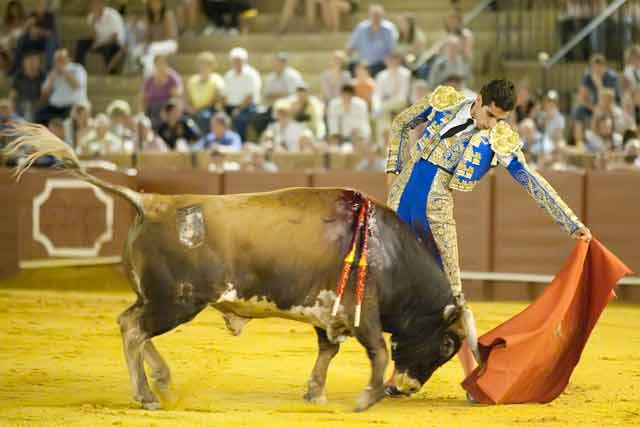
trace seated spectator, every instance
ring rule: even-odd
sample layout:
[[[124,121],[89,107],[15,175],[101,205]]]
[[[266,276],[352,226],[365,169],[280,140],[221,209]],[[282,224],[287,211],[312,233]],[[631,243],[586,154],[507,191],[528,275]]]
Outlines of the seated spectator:
[[[134,117],[134,122],[136,126],[136,147],[137,151],[152,152],[166,152],[170,150],[164,140],[153,132],[151,120],[146,116],[141,113]]]
[[[46,76],[41,66],[41,61],[40,57],[37,53],[33,52],[24,56],[22,66],[19,71],[15,74],[12,80],[10,95],[15,104],[18,114],[28,121],[35,121],[35,114],[39,107],[39,103],[41,99],[41,92]]]
[[[85,156],[94,157],[133,151],[133,146],[125,147],[122,140],[115,135],[110,130],[111,124],[108,116],[104,114],[98,114],[94,120],[94,124],[95,128],[89,131],[81,140],[77,149],[78,153]]]
[[[434,61],[430,72],[428,81],[429,85],[432,90],[445,82],[447,77],[453,74],[460,76],[464,79],[466,85],[469,85],[472,79],[470,65],[463,53],[460,40],[454,36],[449,36],[441,51]]]
[[[105,65],[109,74],[115,74],[124,57],[125,35],[125,27],[123,19],[119,13],[113,8],[105,6],[105,0],[91,0],[91,12],[88,16],[88,24],[93,30],[94,36],[90,38],[77,40],[75,61],[80,64],[84,65],[87,53],[91,51],[101,54],[104,60]]]
[[[275,121],[268,126],[262,136],[261,141],[264,145],[271,145],[277,150],[283,150],[297,153],[300,149],[299,141],[303,133],[307,128],[305,124],[293,120],[291,109],[287,102],[281,102],[274,105]]]
[[[288,65],[288,54],[285,52],[280,52],[275,56],[273,64],[273,71],[266,76],[264,84],[264,96],[266,104],[270,106],[278,99],[292,95],[303,80],[301,74],[295,69]]]
[[[45,67],[48,72],[53,65],[54,54],[59,45],[55,16],[48,8],[49,0],[38,0],[36,9],[30,14],[27,20],[24,33],[17,42],[16,53],[16,59],[14,64],[14,68],[19,67],[22,62],[23,55],[34,52],[45,55]]]
[[[213,148],[210,153],[210,161],[208,167],[208,171],[214,173],[221,173],[231,171],[238,171],[242,168],[239,163],[235,161],[227,159],[224,153],[220,150]]]
[[[534,119],[539,109],[538,104],[532,95],[529,87],[525,84],[519,86],[516,97],[516,104],[514,112],[516,114],[512,114],[512,124],[518,125],[527,118]]]
[[[237,133],[230,129],[231,121],[229,117],[224,113],[217,113],[210,119],[210,130],[204,138],[201,148],[204,149],[213,149],[225,151],[240,151],[242,148],[242,141]]]
[[[352,34],[348,46],[348,52],[350,56],[357,54],[358,61],[364,61],[368,64],[371,75],[375,77],[378,73],[385,68],[384,61],[387,56],[396,49],[398,34],[397,30],[394,24],[384,18],[384,8],[380,5],[371,5],[369,11],[369,19],[358,24]]]
[[[551,90],[546,95],[543,101],[542,108],[538,122],[542,133],[541,137],[542,151],[548,154],[564,145],[564,133],[566,125],[566,120],[558,108],[559,97],[557,91]]]
[[[6,3],[3,26],[0,30],[0,68],[6,71],[17,68],[20,64],[13,66],[14,62],[14,55],[18,41],[24,32],[26,23],[26,16],[24,8],[21,2],[17,0],[12,0]]]
[[[215,112],[223,110],[224,79],[214,71],[216,66],[216,59],[213,53],[207,51],[199,54],[196,60],[199,72],[189,78],[186,85],[187,105],[187,112],[193,116],[200,129],[208,129],[210,121]]]
[[[326,132],[326,128],[324,120],[324,105],[318,98],[308,93],[309,89],[306,83],[302,82],[298,86],[295,94],[288,99],[290,103],[293,119],[298,122],[303,123],[312,131],[315,139],[320,140],[324,139]]]
[[[154,58],[158,55],[168,56],[178,51],[178,29],[175,15],[173,11],[167,8],[166,0],[147,0],[146,9],[146,25],[144,53],[141,58],[144,76],[149,77],[153,71]]]
[[[376,81],[372,78],[367,65],[363,63],[359,63],[355,69],[355,77],[353,83],[356,97],[357,96],[366,102],[371,112],[374,104],[374,97],[376,90]]]
[[[634,45],[628,49],[626,56],[625,67],[623,73],[623,88],[625,91],[634,89],[640,87],[640,45]]]
[[[452,74],[447,77],[444,84],[450,86],[454,88],[461,93],[466,99],[473,100],[477,98],[478,94],[472,90],[467,87],[465,83],[465,79],[460,75]]]
[[[246,132],[249,124],[253,118],[256,112],[256,105],[260,102],[260,98],[262,83],[259,73],[252,67],[248,63],[248,52],[243,48],[233,48],[229,54],[232,68],[224,75],[225,87],[225,109],[228,115],[232,117],[233,128],[240,136],[243,141],[246,141]]]
[[[155,65],[153,74],[145,80],[142,95],[143,110],[152,121],[155,129],[160,121],[160,113],[167,102],[174,97],[181,97],[183,91],[182,80],[179,74],[169,66],[167,57],[160,55],[155,57],[154,65]]]
[[[620,150],[622,147],[622,136],[615,132],[613,118],[609,115],[602,114],[594,116],[592,123],[592,128],[585,131],[585,147],[589,153],[603,153]]]
[[[199,5],[203,13],[208,19],[211,24],[204,30],[204,35],[210,35],[216,32],[221,31],[233,35],[240,33],[248,33],[248,19],[255,17],[257,14],[257,10],[253,8],[247,0],[200,0],[200,3],[192,0],[189,6],[197,9]]]
[[[340,95],[342,86],[351,82],[351,76],[346,69],[346,54],[340,50],[333,51],[332,59],[327,69],[322,72],[321,79],[321,85],[324,103],[327,103]]]
[[[94,125],[91,116],[91,104],[87,101],[76,103],[72,108],[69,116],[63,123],[65,130],[65,142],[72,147],[77,150],[81,143],[90,132],[94,130]]]
[[[607,115],[613,118],[614,122],[614,131],[622,135],[626,130],[634,128],[635,124],[632,118],[627,115],[622,108],[615,103],[615,94],[614,90],[607,88],[600,89],[599,100],[593,112],[597,115]]]
[[[472,58],[474,40],[473,33],[469,29],[464,27],[464,20],[462,15],[459,11],[455,11],[446,18],[445,29],[448,35],[456,37],[460,46],[461,53],[465,61],[470,62]]]
[[[620,83],[617,73],[608,67],[604,56],[600,54],[594,54],[591,59],[589,67],[582,80],[581,85],[578,91],[578,105],[574,113],[576,121],[587,122],[594,114],[594,110],[599,101],[600,91],[601,88],[609,88],[615,91],[616,104],[621,102]]]
[[[348,84],[343,86],[341,96],[332,100],[329,104],[327,112],[328,129],[329,135],[339,135],[343,142],[351,142],[354,138],[359,137],[369,139],[371,135],[367,105],[365,101],[355,96],[355,91],[352,85]]]
[[[4,130],[12,125],[12,124],[23,121],[21,117],[15,113],[13,102],[8,98],[0,98],[0,131]]]
[[[260,147],[249,150],[249,161],[244,165],[243,169],[247,171],[254,172],[265,172],[274,173],[278,172],[278,168],[276,164],[271,160],[272,150],[267,148]]]
[[[410,13],[403,13],[398,20],[398,30],[399,34],[398,41],[398,45],[396,51],[399,52],[406,66],[413,69],[426,60],[422,55],[426,50],[426,37],[424,32],[420,29],[416,23],[416,19],[414,15]]]
[[[393,118],[397,114],[406,108],[409,99],[411,83],[411,73],[407,68],[402,65],[403,59],[400,52],[394,52],[386,58],[386,69],[379,73],[376,79],[376,89],[377,93],[376,97],[379,102],[379,109],[382,116],[382,123],[379,127],[381,131],[389,127]]]
[[[191,151],[193,147],[197,147],[202,137],[201,131],[190,117],[184,113],[182,102],[178,99],[173,99],[167,103],[162,112],[162,121],[158,129],[158,135],[165,141],[169,148],[175,151]]]
[[[106,112],[110,119],[111,123],[111,132],[126,143],[133,143],[135,139],[136,127],[133,119],[130,105],[124,100],[119,99],[111,102],[107,107]]]
[[[518,126],[518,132],[523,145],[523,149],[533,163],[536,163],[539,159],[544,157],[553,151],[553,147],[544,143],[541,135],[536,126],[534,120],[530,118],[525,118]]]
[[[71,62],[66,49],[61,49],[56,52],[54,60],[54,67],[49,73],[44,83],[42,90],[42,96],[47,104],[37,112],[35,117],[37,122],[43,124],[47,123],[53,118],[57,117],[63,119],[67,117],[73,105],[87,101],[87,75],[85,69],[79,64]]]

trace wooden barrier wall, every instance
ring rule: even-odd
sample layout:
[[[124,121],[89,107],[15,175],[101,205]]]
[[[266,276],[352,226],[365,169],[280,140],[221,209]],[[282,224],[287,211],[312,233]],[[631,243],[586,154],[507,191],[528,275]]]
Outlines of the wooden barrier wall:
[[[471,193],[454,192],[456,221],[458,226],[461,268],[467,271],[555,274],[574,246],[574,241],[538,207],[533,199],[500,167],[496,172],[488,176]],[[640,238],[640,199],[636,196],[640,185],[640,174],[629,172],[590,172],[586,174],[546,172],[545,176],[572,209],[592,228],[594,235],[636,271],[640,271],[640,258],[636,245]],[[102,171],[95,174],[109,181],[150,193],[175,194],[224,194],[266,191],[288,187],[351,187],[370,195],[381,202],[386,199],[385,174],[336,171],[321,173],[293,172],[273,173],[210,173],[205,170],[174,170],[146,168],[134,176]],[[46,171],[34,171],[25,175],[19,187],[11,182],[8,171],[0,169],[0,194],[7,207],[1,213],[0,276],[14,273],[18,262],[53,258],[42,243],[34,238],[33,227],[34,214],[33,199],[44,194],[47,181],[52,178],[70,180],[64,174]],[[105,207],[89,188],[54,189],[40,208],[40,228],[54,246],[89,247],[99,237],[105,226]],[[465,282],[465,291],[470,298],[509,299],[528,299],[538,294],[542,286],[504,283]],[[102,245],[97,256],[119,256],[134,212],[125,202],[115,197],[113,237]],[[622,293],[623,298],[640,299],[640,287],[628,286]]]

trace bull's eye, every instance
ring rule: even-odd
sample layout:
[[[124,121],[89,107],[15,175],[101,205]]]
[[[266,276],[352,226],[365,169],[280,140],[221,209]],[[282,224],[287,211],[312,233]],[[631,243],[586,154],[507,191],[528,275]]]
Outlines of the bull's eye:
[[[452,336],[448,334],[446,336],[445,334],[441,347],[441,353],[443,357],[448,359],[448,358],[452,357],[456,349],[456,342]]]

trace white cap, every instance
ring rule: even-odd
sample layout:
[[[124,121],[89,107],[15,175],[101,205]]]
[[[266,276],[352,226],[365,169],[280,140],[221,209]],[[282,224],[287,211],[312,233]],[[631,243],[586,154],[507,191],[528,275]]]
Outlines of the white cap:
[[[236,47],[231,50],[229,54],[229,58],[232,59],[239,59],[245,61],[249,60],[248,59],[248,54],[247,50],[241,47]]]

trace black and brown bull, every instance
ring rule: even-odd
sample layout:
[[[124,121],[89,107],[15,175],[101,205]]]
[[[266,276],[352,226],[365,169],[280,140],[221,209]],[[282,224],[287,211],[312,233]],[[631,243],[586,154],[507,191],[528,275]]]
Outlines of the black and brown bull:
[[[316,331],[319,349],[304,398],[312,403],[326,401],[324,390],[328,366],[344,339],[352,335],[363,345],[371,364],[370,382],[356,402],[356,410],[364,410],[384,397],[383,375],[389,359],[382,332],[392,333],[392,351],[402,392],[413,393],[443,364],[457,352],[465,335],[459,306],[454,305],[450,286],[430,253],[393,211],[372,201],[366,230],[369,234],[367,272],[359,326],[354,326],[355,304],[355,273],[351,274],[336,314],[332,313],[339,278],[356,229],[357,213],[366,199],[353,190],[306,188],[284,190],[267,193],[213,196],[143,194],[98,180],[83,170],[73,152],[45,128],[32,125],[20,125],[11,134],[17,138],[9,147],[15,149],[29,144],[35,152],[16,170],[20,175],[30,166],[31,160],[43,155],[52,155],[77,176],[127,199],[138,211],[125,248],[124,264],[137,297],[136,302],[119,316],[124,351],[135,399],[148,409],[160,408],[159,401],[150,388],[142,362],[147,362],[159,387],[167,387],[170,379],[169,368],[152,343],[152,338],[192,319],[208,305],[220,311],[233,334],[238,335],[251,318],[279,317],[309,323]]]

